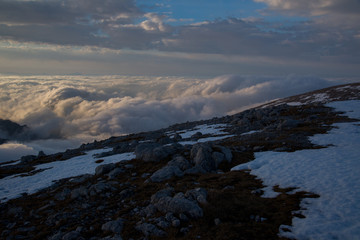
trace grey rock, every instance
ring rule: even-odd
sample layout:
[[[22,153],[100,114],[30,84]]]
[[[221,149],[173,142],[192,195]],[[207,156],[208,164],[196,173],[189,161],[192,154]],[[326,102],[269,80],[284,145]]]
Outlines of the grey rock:
[[[205,171],[209,172],[215,170],[216,170],[216,166],[215,162],[212,158],[212,149],[209,143],[200,143],[194,145],[191,150],[191,158],[193,162],[193,164],[197,166],[201,166]]]
[[[232,160],[232,153],[230,149],[222,146],[215,146],[220,149],[220,151],[224,154],[225,158],[226,161],[230,163]]]
[[[171,197],[174,193],[174,188],[169,187],[164,189],[163,189],[157,192],[151,196],[151,203],[156,203],[161,199],[165,197]]]
[[[215,218],[217,219],[214,219],[214,224],[217,226],[221,224],[221,220],[219,218]]]
[[[157,162],[161,161],[171,155],[172,155],[178,150],[183,148],[183,146],[179,144],[175,144],[162,146],[161,144],[155,143],[144,143],[138,145],[135,150],[135,154],[137,159],[140,159],[146,162]]]
[[[181,135],[177,133],[176,133],[173,138],[174,141],[181,141],[182,139]]]
[[[106,183],[100,182],[96,184],[91,186],[89,189],[90,195],[93,196],[94,196],[107,190],[112,189],[111,185]]]
[[[151,181],[154,182],[161,182],[165,180],[167,180],[175,176],[180,177],[184,175],[184,174],[180,169],[179,167],[175,166],[165,166],[154,173],[150,178]]]
[[[108,178],[108,179],[112,180],[110,179],[114,179],[126,171],[122,169],[123,168],[118,167],[112,170],[107,174]]]
[[[109,236],[101,239],[104,240],[123,240],[123,239],[120,235],[116,234],[113,236]]]
[[[34,155],[25,155],[27,156],[22,156],[20,160],[22,164],[23,163],[24,164],[29,163],[36,159],[38,157]]]
[[[80,187],[75,189],[71,191],[71,196],[70,194],[71,199],[76,199],[80,197],[88,197],[89,193],[88,189],[83,186]]]
[[[57,193],[54,197],[56,200],[61,201],[65,200],[70,194],[71,192],[71,190],[67,188],[64,188],[61,192]]]
[[[178,198],[164,197],[159,200],[155,205],[159,211],[164,212],[171,212],[177,214],[184,213],[188,215],[189,217],[194,218],[198,218],[203,216],[203,212],[201,208],[199,207],[197,203],[194,202],[184,198]]]
[[[172,226],[175,227],[179,227],[181,223],[179,219],[176,219],[172,221]]]
[[[200,166],[195,166],[191,168],[184,171],[184,174],[203,174],[207,172]]]
[[[56,233],[48,238],[48,240],[62,240],[63,233],[60,231]]]
[[[71,231],[73,232],[65,233],[67,234],[63,235],[62,240],[76,240],[85,239],[81,237],[80,233],[76,231]]]
[[[110,221],[104,224],[103,224],[101,229],[104,231],[111,232],[115,233],[120,234],[123,229],[124,220],[122,219],[117,219],[119,220]]]
[[[212,159],[214,160],[216,168],[225,160],[225,157],[223,153],[217,152],[213,152],[212,155]]]
[[[145,207],[142,211],[142,215],[147,216],[145,217],[150,217],[154,215],[157,211],[157,209],[153,204],[149,204],[149,205]]]
[[[161,237],[166,237],[167,235],[167,233],[162,230],[161,230],[154,225],[152,224],[147,223],[143,223],[136,226],[136,229],[142,232],[146,237],[150,236]]]
[[[174,156],[171,161],[169,161],[167,165],[170,166],[176,166],[182,170],[183,171],[184,171],[192,167],[192,166],[189,161],[182,156],[178,155],[176,156]]]
[[[202,188],[197,188],[195,189],[189,190],[185,193],[185,197],[188,199],[195,201],[199,202],[197,203],[206,204],[207,202],[207,193],[206,189]]]
[[[191,139],[197,139],[202,137],[204,135],[200,132],[197,132],[191,136]]]
[[[43,151],[39,151],[37,158],[45,157],[46,155]]]
[[[104,164],[97,167],[96,167],[95,171],[95,175],[101,175],[106,174],[113,170],[116,166],[115,164],[111,163],[109,164]]]

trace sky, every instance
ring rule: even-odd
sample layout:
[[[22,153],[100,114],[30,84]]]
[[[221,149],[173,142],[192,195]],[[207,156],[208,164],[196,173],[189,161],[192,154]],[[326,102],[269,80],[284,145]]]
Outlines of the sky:
[[[301,1],[283,0],[184,0],[178,1],[168,0],[0,0],[0,117],[29,127],[36,138],[24,143],[28,136],[22,136],[23,143],[18,141],[0,145],[0,161],[17,158],[23,154],[35,154],[40,150],[50,153],[77,146],[84,142],[104,139],[111,136],[158,129],[177,123],[197,120],[232,114],[268,101],[338,84],[360,81],[360,2],[356,0],[305,0]],[[6,138],[6,133],[0,131],[0,137]]]
[[[0,0],[0,74],[72,74],[95,75],[113,74],[124,75],[218,76],[225,74],[254,74],[273,75],[296,74],[312,74],[325,77],[359,77],[360,49],[360,2],[356,0],[306,0],[302,1],[282,0],[199,0],[195,1],[185,0],[178,1],[170,0],[75,0]]]

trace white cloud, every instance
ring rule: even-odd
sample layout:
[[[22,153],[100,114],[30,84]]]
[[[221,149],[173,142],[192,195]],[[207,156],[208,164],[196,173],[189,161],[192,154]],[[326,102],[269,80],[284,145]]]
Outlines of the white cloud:
[[[276,98],[282,97],[328,86],[333,83],[314,77],[304,77],[290,76],[283,78],[244,76],[229,75],[207,80],[178,77],[130,77],[112,76],[94,77],[68,76],[46,77],[42,76],[26,77],[0,77],[0,95],[1,103],[0,116],[22,124],[27,124],[41,138],[64,138],[81,139],[85,141],[104,138],[115,135],[158,129],[175,123],[209,118],[233,113],[248,106]]]

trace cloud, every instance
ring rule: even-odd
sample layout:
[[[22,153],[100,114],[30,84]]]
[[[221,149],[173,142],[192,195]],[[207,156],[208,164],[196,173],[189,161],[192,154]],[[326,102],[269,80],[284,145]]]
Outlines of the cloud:
[[[210,118],[216,116],[223,116],[272,99],[300,93],[329,86],[334,83],[315,77],[308,77],[291,75],[279,78],[262,76],[248,76],[226,75],[211,79],[193,79],[181,77],[123,77],[119,76],[87,77],[77,76],[37,77],[37,79],[28,77],[2,77],[0,94],[1,104],[0,115],[15,122],[28,125],[40,139],[76,139],[83,141],[91,141],[95,139],[101,139],[116,135],[159,129],[176,123]]]
[[[261,2],[265,3],[269,6],[271,10],[275,10],[286,11],[293,14],[311,15],[315,16],[327,14],[358,14],[360,10],[360,2],[356,0],[305,0],[301,1],[283,0],[253,0],[256,2]]]

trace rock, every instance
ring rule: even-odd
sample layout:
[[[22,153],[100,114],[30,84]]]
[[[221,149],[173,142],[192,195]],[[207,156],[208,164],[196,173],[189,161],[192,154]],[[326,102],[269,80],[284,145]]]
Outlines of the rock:
[[[94,196],[105,191],[106,190],[112,189],[112,188],[110,184],[102,183],[104,182],[100,182],[96,184],[91,186],[89,189],[89,191],[91,196]]]
[[[116,168],[110,171],[107,175],[109,180],[115,179],[118,176],[125,172],[126,171],[119,167]]]
[[[83,186],[80,187],[75,189],[71,191],[71,196],[70,194],[71,199],[76,199],[80,197],[88,197],[89,193],[89,191]]]
[[[119,220],[110,221],[102,225],[101,229],[104,231],[109,232],[111,232],[119,234],[122,232],[124,220],[122,219],[117,219]]]
[[[225,159],[225,157],[223,153],[217,152],[213,152],[212,154],[212,158],[215,162],[216,169]]]
[[[145,207],[142,211],[142,215],[147,217],[151,217],[152,216],[157,212],[157,208],[152,204],[149,204],[149,205]]]
[[[37,158],[45,157],[46,155],[43,151],[39,151]]]
[[[171,197],[174,193],[174,188],[169,187],[164,189],[163,189],[157,192],[151,196],[151,203],[157,203],[161,199],[165,197]]]
[[[173,135],[173,140],[176,141],[181,141],[182,139],[181,135],[177,133],[175,133],[174,137]]]
[[[106,174],[113,170],[116,166],[114,163],[109,163],[111,164],[104,164],[97,167],[96,167],[95,171],[95,175],[101,175]]]
[[[196,201],[201,204],[206,204],[207,202],[207,193],[206,189],[202,188],[197,188],[195,189],[189,190],[185,193],[185,197],[188,199]]]
[[[172,221],[171,225],[174,227],[179,227],[180,225],[180,220],[178,219],[176,219]]]
[[[147,223],[143,223],[136,226],[136,229],[142,232],[146,237],[150,236],[161,237],[166,237],[167,235],[167,233],[162,230],[158,229],[155,225]]]
[[[200,143],[194,145],[191,150],[191,157],[193,164],[197,166],[201,166],[205,171],[209,172],[215,170],[216,170],[216,166],[215,162],[212,158],[212,149],[209,143]]]
[[[166,229],[170,227],[171,226],[169,222],[169,220],[168,222],[165,218],[161,217],[159,218],[157,218],[156,221],[157,226],[158,226],[163,229]]]
[[[164,212],[171,212],[177,214],[184,213],[188,215],[189,217],[194,218],[198,218],[203,216],[203,212],[201,208],[199,207],[197,203],[194,202],[184,198],[178,198],[164,197],[159,200],[155,205],[159,211]]]
[[[284,120],[281,124],[280,122],[277,128],[277,130],[281,130],[294,128],[299,126],[303,122],[299,120],[289,119]]]
[[[65,200],[70,194],[71,192],[71,190],[67,188],[64,188],[61,192],[57,193],[54,197],[56,200],[61,201]]]
[[[60,231],[56,233],[55,234],[48,238],[48,240],[62,240],[63,233]]]
[[[232,153],[230,149],[222,146],[215,146],[220,149],[220,151],[224,154],[225,158],[225,159],[229,164],[232,160]]]
[[[198,139],[202,137],[204,135],[200,132],[197,132],[191,136],[191,139]]]
[[[180,177],[181,177],[185,174],[180,170],[180,168],[176,166],[165,166],[154,173],[150,178],[151,181],[154,182],[161,182],[165,180],[167,180],[175,176]]]
[[[113,236],[111,237],[109,236],[101,239],[104,240],[123,240],[123,239],[120,235],[116,234]]]
[[[221,220],[219,218],[215,218],[217,219],[214,219],[214,223],[217,227],[220,223],[221,225]]]
[[[192,166],[189,161],[182,156],[178,155],[176,156],[174,156],[171,161],[169,161],[167,165],[170,166],[176,166],[182,170],[183,171],[184,171],[192,167]]]
[[[67,234],[63,235],[62,240],[76,240],[85,239],[81,237],[80,233],[76,231],[71,231],[73,232],[65,233]]]
[[[203,174],[207,172],[200,166],[196,166],[194,167],[193,167],[184,171],[184,174]]]
[[[135,149],[135,154],[137,159],[140,159],[146,162],[153,161],[157,161],[157,159],[154,159],[154,155],[153,152],[155,148],[161,147],[161,144],[155,143],[140,143]]]
[[[171,155],[172,155],[178,150],[183,148],[183,146],[179,144],[175,144],[162,146],[161,144],[155,143],[144,143],[138,145],[135,150],[135,154],[137,159],[140,159],[146,162],[157,162],[161,161]]]
[[[38,157],[34,155],[25,155],[27,156],[22,156],[20,160],[22,164],[23,163],[24,164],[29,163],[36,159]]]

